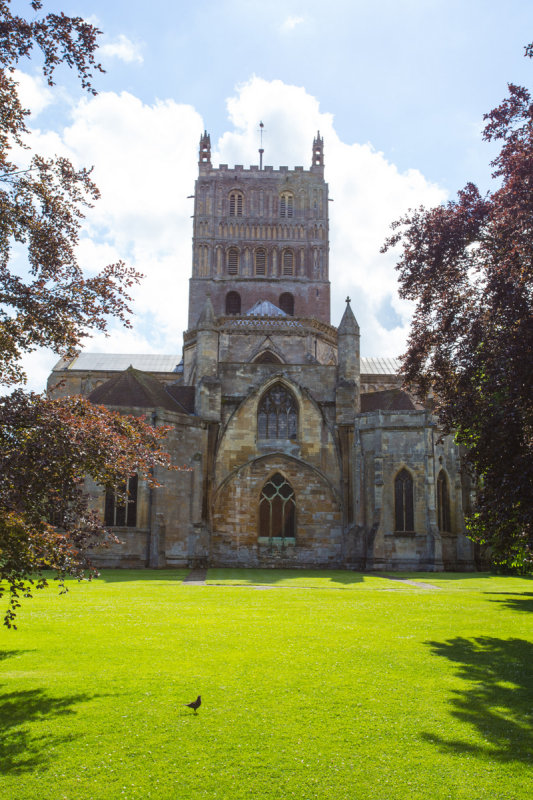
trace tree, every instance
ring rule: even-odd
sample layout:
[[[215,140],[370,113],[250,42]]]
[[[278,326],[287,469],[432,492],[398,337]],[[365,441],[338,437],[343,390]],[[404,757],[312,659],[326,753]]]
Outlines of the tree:
[[[107,266],[97,276],[86,279],[75,255],[83,212],[99,195],[87,169],[76,170],[65,158],[46,159],[34,154],[27,164],[16,163],[12,153],[28,151],[28,111],[21,107],[14,70],[20,61],[38,51],[46,81],[52,87],[56,69],[62,64],[76,71],[84,89],[93,93],[92,71],[103,71],[95,59],[99,30],[79,18],[56,14],[37,17],[42,8],[41,0],[29,2],[35,16],[31,21],[11,13],[10,0],[0,0],[0,382],[8,387],[25,380],[20,357],[38,347],[47,346],[64,355],[73,354],[90,330],[105,330],[110,316],[129,324],[129,289],[141,276],[121,262]],[[85,474],[106,486],[120,485],[126,476],[139,472],[153,482],[153,467],[170,463],[160,446],[166,429],[155,429],[144,419],[121,417],[80,397],[55,400],[17,390],[0,400],[0,599],[7,591],[10,601],[4,622],[11,627],[21,595],[29,595],[32,587],[48,585],[41,569],[53,568],[61,583],[66,575],[79,576],[96,573],[89,560],[90,548],[107,537],[101,522],[89,510],[82,486]],[[27,248],[28,272],[24,277],[11,268],[14,245]]]
[[[433,390],[437,413],[446,431],[456,430],[456,441],[465,448],[465,466],[474,475],[479,487],[474,506],[467,517],[467,532],[474,541],[488,546],[494,564],[530,570],[533,565],[533,114],[533,105],[527,89],[509,84],[509,94],[502,104],[485,116],[484,140],[501,142],[501,151],[491,164],[497,187],[484,197],[471,182],[458,194],[457,200],[435,208],[412,211],[391,226],[396,232],[385,242],[384,251],[400,242],[404,248],[398,263],[401,296],[414,301],[416,305],[402,369],[405,381],[423,397]]]

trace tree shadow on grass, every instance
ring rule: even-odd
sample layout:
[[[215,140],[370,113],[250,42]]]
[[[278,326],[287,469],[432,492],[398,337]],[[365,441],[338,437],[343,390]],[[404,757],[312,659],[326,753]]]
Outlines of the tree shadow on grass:
[[[514,592],[510,593],[506,592],[493,592],[485,594],[495,595],[500,594],[505,594],[505,599],[498,599],[489,601],[503,604],[507,608],[513,610],[525,612],[533,612],[533,592]]]
[[[326,578],[333,584],[340,584],[349,585],[363,582],[365,578],[365,573],[346,570],[332,570],[285,568],[209,568],[207,574],[207,582],[228,581],[235,581],[237,585],[273,585],[297,578],[301,588],[305,588],[305,579],[313,581],[319,578],[324,580],[323,588],[327,588]],[[367,576],[377,577],[375,573],[366,573]]]
[[[30,728],[30,723],[37,723],[53,717],[71,715],[75,713],[73,706],[91,699],[91,695],[79,694],[56,697],[50,695],[41,689],[32,689],[0,694],[0,774],[21,774],[45,766],[52,757],[52,749],[60,743],[72,740],[72,735],[56,736],[50,734],[42,735],[35,734],[35,728]]]
[[[457,676],[465,681],[465,687],[454,691],[449,701],[452,708],[452,716],[473,728],[482,739],[483,743],[449,740],[432,733],[424,733],[423,738],[449,752],[474,754],[505,762],[523,762],[531,766],[531,754],[533,750],[533,643],[520,639],[502,639],[490,637],[480,637],[470,640],[459,637],[445,642],[428,642],[435,655],[446,658],[457,664]]]

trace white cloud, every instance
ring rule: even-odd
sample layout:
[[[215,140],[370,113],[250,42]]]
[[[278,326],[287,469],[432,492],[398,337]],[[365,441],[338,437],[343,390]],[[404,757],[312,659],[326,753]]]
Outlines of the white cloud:
[[[99,53],[103,59],[108,58],[116,58],[127,63],[137,63],[142,64],[144,60],[141,51],[141,45],[133,42],[123,34],[120,34],[116,40],[107,42],[101,45],[99,49]]]
[[[33,117],[37,115],[53,102],[54,95],[41,76],[32,76],[19,70],[14,70],[14,77],[18,84],[18,92],[19,98],[23,107],[30,110]]]
[[[146,275],[141,285],[133,290],[134,304],[133,330],[112,325],[110,338],[94,337],[86,347],[111,352],[181,352],[181,333],[187,326],[188,281],[191,267],[192,201],[186,198],[192,194],[197,173],[198,143],[204,124],[200,114],[192,107],[169,100],[147,105],[129,93],[104,93],[82,100],[73,108],[71,125],[59,131],[35,131],[31,141],[36,150],[46,155],[64,151],[77,165],[95,165],[94,178],[103,195],[89,215],[79,248],[80,259],[90,274],[120,257]],[[320,110],[319,102],[303,88],[255,77],[238,88],[228,102],[229,126],[214,148],[213,163],[258,163],[258,123],[264,121],[265,164],[310,167],[313,137],[319,129],[325,140],[326,177],[330,187],[330,277],[332,288],[332,324],[339,324],[347,293],[362,329],[362,355],[398,355],[404,347],[412,306],[398,298],[394,255],[378,253],[392,222],[412,206],[437,204],[445,198],[444,192],[415,169],[402,173],[369,144],[342,142],[337,133],[333,116]]]
[[[285,19],[280,28],[281,32],[285,34],[290,32],[293,30],[304,21],[303,17],[291,15]]]

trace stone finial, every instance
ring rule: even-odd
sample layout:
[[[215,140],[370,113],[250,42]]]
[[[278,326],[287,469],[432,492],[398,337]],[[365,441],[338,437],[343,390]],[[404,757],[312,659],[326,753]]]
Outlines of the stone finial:
[[[338,330],[338,334],[346,334],[359,335],[360,331],[359,326],[350,305],[350,298],[347,296],[346,301],[347,305],[340,323]]]
[[[215,330],[216,328],[217,321],[209,292],[207,293],[204,305],[197,324],[197,330]]]

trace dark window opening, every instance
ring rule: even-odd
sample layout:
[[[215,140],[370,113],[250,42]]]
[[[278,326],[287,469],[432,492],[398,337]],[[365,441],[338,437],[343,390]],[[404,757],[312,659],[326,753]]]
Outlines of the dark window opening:
[[[295,538],[295,508],[294,491],[289,483],[280,473],[276,473],[265,485],[261,494],[259,512],[259,533],[260,537],[277,538]]]
[[[395,478],[395,530],[399,532],[414,532],[414,513],[413,490],[413,481],[409,472],[404,467]]]
[[[258,408],[258,439],[297,439],[298,414],[296,401],[292,394],[281,385],[276,383],[262,398]]]
[[[106,492],[105,503],[105,525],[111,527],[136,527],[137,521],[137,509],[138,477],[135,475],[129,478],[124,482],[117,486],[115,490],[109,489]]]
[[[292,316],[294,315],[294,296],[290,293],[283,293],[279,299],[279,306],[281,310],[288,314]]]
[[[437,480],[437,515],[439,532],[447,532],[451,531],[450,516],[450,507],[448,485],[447,477],[444,470],[440,470]]]
[[[226,315],[233,315],[240,314],[241,310],[241,298],[238,292],[232,291],[226,295]]]

